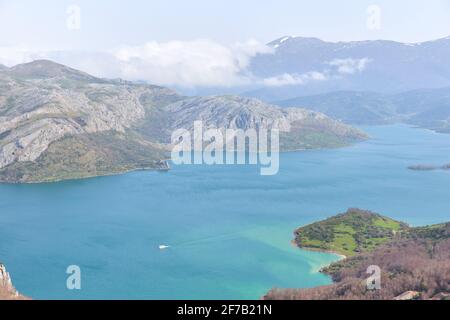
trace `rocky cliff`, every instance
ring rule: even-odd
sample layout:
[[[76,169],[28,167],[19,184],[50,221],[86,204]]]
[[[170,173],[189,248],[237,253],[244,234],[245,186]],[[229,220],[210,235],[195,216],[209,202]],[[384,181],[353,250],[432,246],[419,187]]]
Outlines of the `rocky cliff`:
[[[11,278],[4,265],[0,263],[0,300],[21,300],[25,298],[16,291],[12,284]]]

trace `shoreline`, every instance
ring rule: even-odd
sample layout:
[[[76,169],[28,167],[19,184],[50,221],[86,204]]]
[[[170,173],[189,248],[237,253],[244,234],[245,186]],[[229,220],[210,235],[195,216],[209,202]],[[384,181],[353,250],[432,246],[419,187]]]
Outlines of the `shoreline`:
[[[302,247],[298,245],[295,241],[295,239],[294,239],[290,241],[291,245],[292,245],[297,248],[302,250],[314,252],[319,252],[324,253],[333,254],[339,257],[339,259],[338,260],[327,265],[322,266],[320,270],[318,271],[323,274],[322,269],[323,269],[330,266],[332,264],[341,261],[346,260],[348,257],[345,255],[341,253],[335,251],[329,250],[325,250],[316,248],[308,247]]]
[[[262,298],[268,300],[320,300],[324,299],[341,300],[376,300],[380,299],[399,300],[447,300],[450,296],[448,288],[438,286],[445,274],[440,266],[445,266],[449,262],[448,249],[450,242],[450,221],[436,224],[405,228],[405,235],[400,238],[392,238],[387,242],[378,244],[377,250],[369,250],[360,252],[343,262],[333,262],[329,268],[319,272],[332,277],[332,284],[307,288],[300,287],[292,289],[273,288]],[[362,255],[369,259],[371,264],[376,265],[389,271],[390,265],[397,264],[409,276],[399,275],[392,272],[393,276],[383,280],[390,283],[383,293],[367,290],[360,286],[361,281],[366,281],[364,276],[367,266],[367,259],[351,259]],[[347,259],[345,255],[333,251],[307,247],[302,247],[292,239],[291,243],[304,250],[332,253],[336,254],[343,259]],[[411,265],[410,260],[404,259],[404,251],[412,254],[418,262]],[[430,257],[428,246],[430,242],[434,243],[433,247],[437,254]],[[423,278],[428,280],[423,286]]]
[[[74,181],[87,179],[91,179],[101,177],[105,177],[123,175],[129,173],[141,171],[153,171],[166,172],[171,170],[170,164],[171,158],[163,158],[158,161],[159,163],[164,164],[164,166],[158,167],[141,167],[119,170],[97,174],[93,174],[84,176],[67,178],[58,178],[46,180],[39,181],[8,181],[0,180],[0,184],[11,185],[21,185],[19,184],[28,185],[54,183],[69,181]],[[320,147],[314,148],[298,148],[281,150],[279,153],[285,153],[287,154],[292,153],[314,151],[318,151],[338,149],[347,148],[352,146],[366,141],[372,139],[369,135],[366,139],[360,139],[353,141],[347,142],[341,145]],[[259,154],[267,151],[260,151],[255,153]],[[231,152],[237,152],[235,151],[228,151]]]
[[[74,181],[85,180],[97,178],[106,177],[118,176],[130,173],[142,171],[167,172],[171,170],[171,169],[168,163],[169,160],[161,160],[166,162],[168,167],[144,167],[129,169],[120,170],[112,172],[101,174],[94,175],[90,175],[79,177],[67,178],[69,179],[61,178],[52,180],[40,181],[30,181],[18,182],[0,181],[0,185],[31,185],[46,184],[61,183],[59,182]]]

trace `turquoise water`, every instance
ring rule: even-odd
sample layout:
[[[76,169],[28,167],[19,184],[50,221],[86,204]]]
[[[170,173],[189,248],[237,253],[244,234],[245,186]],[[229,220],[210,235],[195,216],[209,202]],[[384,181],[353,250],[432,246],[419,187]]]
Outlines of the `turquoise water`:
[[[258,166],[176,166],[168,173],[138,172],[117,176],[39,185],[0,185],[0,258],[7,266],[18,289],[25,294],[38,299],[51,298],[77,298],[96,299],[100,298],[191,299],[244,298],[257,299],[272,287],[306,287],[329,284],[329,278],[316,272],[321,266],[337,259],[335,255],[300,250],[291,246],[292,232],[296,227],[343,211],[350,207],[359,207],[376,211],[415,225],[434,223],[450,220],[450,171],[418,172],[407,170],[408,165],[423,163],[440,164],[450,163],[450,135],[437,134],[430,131],[397,125],[362,128],[372,136],[371,140],[348,148],[281,154],[279,175],[273,176],[260,176]],[[70,265],[80,265],[82,273],[82,288],[79,292],[66,290],[66,268]],[[160,243],[173,246],[164,252],[158,249]]]

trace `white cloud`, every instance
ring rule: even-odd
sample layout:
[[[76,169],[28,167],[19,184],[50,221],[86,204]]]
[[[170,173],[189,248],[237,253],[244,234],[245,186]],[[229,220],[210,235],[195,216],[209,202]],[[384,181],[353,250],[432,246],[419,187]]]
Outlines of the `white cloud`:
[[[50,59],[101,77],[123,78],[129,80],[144,80],[154,84],[173,86],[190,87],[201,86],[205,87],[214,86],[231,86],[250,83],[252,77],[246,71],[252,57],[260,53],[272,53],[273,49],[254,40],[229,46],[224,45],[208,40],[149,42],[143,45],[135,46],[124,46],[109,52],[101,52],[85,53],[66,51],[45,51],[37,52],[30,50],[25,46],[11,47],[0,47],[0,63],[10,66],[39,59]]]
[[[38,59],[49,59],[89,73],[99,77],[114,78],[121,78],[129,80],[143,80],[153,84],[185,88],[204,87],[226,87],[244,85],[278,86],[291,85],[303,85],[316,81],[324,81],[358,73],[364,71],[371,60],[367,58],[357,59],[349,58],[332,60],[324,63],[327,67],[321,70],[295,74],[286,73],[266,78],[259,78],[252,75],[248,70],[252,58],[259,54],[273,54],[275,49],[253,40],[243,43],[227,46],[208,40],[187,41],[149,42],[143,45],[135,46],[124,46],[109,52],[40,51],[33,51],[24,45],[10,47],[0,46],[0,63],[9,66],[32,61]]]
[[[254,41],[229,47],[207,40],[197,40],[193,41],[171,41],[162,43],[150,42],[142,46],[126,46],[113,53],[120,64],[122,76],[127,79],[139,79],[163,85],[178,85],[187,87],[200,86],[230,86],[248,83],[249,79],[244,74],[251,58],[259,53],[269,53],[271,49]]]
[[[327,63],[328,65],[336,67],[338,72],[341,74],[353,74],[361,72],[366,68],[371,59],[367,58],[357,59],[347,58],[345,59],[335,59]]]
[[[44,52],[39,52],[30,50],[27,46],[23,45],[16,46],[0,46],[0,63],[8,66],[12,66],[18,64],[29,62],[38,59],[46,55]]]
[[[263,84],[270,86],[298,85],[302,85],[312,81],[323,81],[328,79],[328,75],[324,73],[315,71],[311,71],[303,74],[290,74],[286,73],[278,76],[263,79]]]
[[[252,39],[244,43],[238,43],[233,46],[232,49],[241,69],[247,68],[250,62],[251,58],[252,58],[259,54],[275,54],[275,49],[259,42],[253,39]]]
[[[325,64],[334,68],[326,68],[321,71],[312,71],[301,74],[292,74],[286,73],[276,76],[263,79],[263,84],[267,86],[301,85],[304,85],[313,81],[324,81],[332,79],[338,79],[345,75],[352,75],[364,71],[371,59],[367,58],[357,59],[348,58],[344,59],[335,59],[325,63]]]

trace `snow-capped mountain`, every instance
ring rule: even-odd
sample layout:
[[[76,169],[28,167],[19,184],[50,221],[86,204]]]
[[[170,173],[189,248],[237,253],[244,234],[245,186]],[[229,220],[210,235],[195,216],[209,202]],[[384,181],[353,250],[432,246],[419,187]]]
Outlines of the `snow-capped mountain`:
[[[391,93],[423,88],[436,88],[450,86],[450,37],[419,43],[403,43],[385,40],[341,42],[329,42],[314,38],[286,36],[273,41],[267,45],[273,48],[273,53],[260,54],[252,59],[249,70],[257,78],[264,79],[264,88],[247,93],[250,96],[254,96],[267,100],[285,99],[302,95],[315,94],[340,90],[350,90],[373,91]]]

